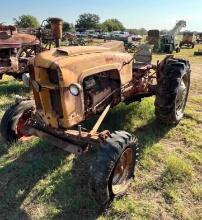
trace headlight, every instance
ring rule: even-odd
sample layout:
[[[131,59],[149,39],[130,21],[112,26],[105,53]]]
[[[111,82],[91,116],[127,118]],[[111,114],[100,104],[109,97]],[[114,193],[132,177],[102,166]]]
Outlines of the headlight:
[[[81,90],[81,86],[78,84],[71,84],[69,87],[70,93],[74,96],[78,96]]]

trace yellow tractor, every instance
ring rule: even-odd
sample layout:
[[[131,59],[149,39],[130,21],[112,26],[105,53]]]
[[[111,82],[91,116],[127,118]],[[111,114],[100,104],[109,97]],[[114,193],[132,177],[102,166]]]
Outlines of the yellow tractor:
[[[98,46],[74,46],[65,48],[61,47],[42,52],[35,57],[29,65],[30,81],[33,92],[33,99],[27,98],[18,99],[15,104],[6,111],[1,121],[1,132],[2,136],[7,142],[11,142],[21,140],[26,140],[34,136],[39,137],[64,150],[78,155],[82,154],[88,150],[89,145],[98,147],[97,156],[90,166],[89,177],[89,183],[90,191],[97,203],[104,207],[116,196],[124,194],[134,177],[134,171],[137,165],[139,150],[138,142],[136,137],[126,131],[118,131],[112,132],[108,130],[100,131],[98,130],[108,111],[121,102],[128,104],[138,101],[145,97],[155,96],[155,111],[157,119],[162,123],[174,125],[178,123],[183,117],[190,86],[190,66],[187,60],[175,58],[171,55],[167,56],[160,62],[156,66],[151,63],[152,56],[147,45],[142,45],[134,56],[124,52],[123,43],[114,41]],[[96,115],[99,116],[97,121],[92,129],[88,130],[82,126],[82,122]]]

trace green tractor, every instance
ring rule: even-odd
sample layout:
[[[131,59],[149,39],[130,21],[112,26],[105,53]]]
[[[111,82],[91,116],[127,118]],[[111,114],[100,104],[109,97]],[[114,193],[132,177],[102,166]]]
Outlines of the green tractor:
[[[162,35],[161,36],[159,30],[149,30],[147,40],[148,44],[153,45],[153,51],[163,53],[165,53],[172,54],[175,50],[177,53],[180,52],[180,46],[178,42],[176,40],[176,36],[180,31],[183,27],[186,27],[186,21],[181,20],[179,21],[178,21],[173,29],[169,31],[166,34]]]
[[[164,35],[160,37],[160,45],[159,52],[169,53],[173,53],[174,51],[179,52],[180,52],[180,47],[176,40],[176,36],[180,31],[183,27],[186,27],[186,21],[182,20],[181,20],[176,23],[175,27]]]
[[[175,37],[174,37],[170,35],[163,35],[162,37],[161,35],[160,42],[160,52],[168,53],[170,54],[174,52],[175,50],[177,53],[180,52],[180,48],[178,43],[176,42]]]

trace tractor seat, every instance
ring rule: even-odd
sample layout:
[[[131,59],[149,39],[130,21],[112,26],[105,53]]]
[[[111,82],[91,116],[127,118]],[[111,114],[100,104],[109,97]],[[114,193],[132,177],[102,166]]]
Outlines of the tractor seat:
[[[142,44],[138,49],[138,51],[135,56],[135,60],[133,64],[133,69],[135,70],[139,69],[143,69],[147,68],[146,69],[151,66],[153,65],[151,63],[152,59],[152,51],[151,47],[147,44]]]

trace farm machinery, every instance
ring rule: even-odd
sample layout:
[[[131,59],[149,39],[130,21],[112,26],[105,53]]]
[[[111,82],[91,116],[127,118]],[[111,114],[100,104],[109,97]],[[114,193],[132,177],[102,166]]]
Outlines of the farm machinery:
[[[187,60],[175,58],[171,55],[166,56],[163,60],[155,65],[151,63],[152,59],[152,55],[147,45],[142,45],[134,55],[123,52],[123,43],[114,41],[101,46],[58,47],[38,54],[29,62],[30,84],[33,91],[33,98],[25,98],[17,99],[15,104],[8,108],[1,121],[1,132],[2,136],[7,142],[24,141],[35,136],[41,138],[65,151],[80,155],[86,152],[93,146],[98,149],[96,157],[90,166],[89,175],[89,184],[90,192],[100,206],[106,206],[114,197],[125,193],[134,176],[134,171],[137,165],[139,150],[137,138],[132,134],[125,131],[117,131],[113,132],[108,130],[100,131],[98,130],[109,110],[121,102],[128,104],[139,101],[145,97],[155,96],[155,111],[157,119],[162,123],[175,125],[183,118],[183,116],[189,90],[190,82],[190,66]],[[83,122],[95,116],[98,117],[94,126],[89,130],[84,127]]]
[[[195,44],[193,41],[194,33],[192,32],[184,32],[183,35],[182,41],[181,41],[179,46],[181,47],[179,48],[186,47],[191,48],[189,47],[194,48]]]
[[[7,26],[0,25],[0,78],[2,78],[3,74],[11,75],[17,79],[21,79],[23,74],[28,72],[28,64],[29,60],[37,54],[45,50],[49,50],[53,45],[58,46],[62,38],[62,20],[58,18],[50,18],[43,22],[40,28],[34,31],[34,35],[26,33],[18,33],[16,27],[11,25]],[[50,25],[51,29],[47,29],[45,23]]]
[[[148,33],[147,40],[148,44],[153,45],[153,49],[154,51],[158,51],[159,50],[160,34],[159,30],[149,30]]]
[[[0,78],[2,78],[3,74],[13,75],[16,79],[21,77],[23,73],[27,71],[27,65],[29,57],[36,55],[39,49],[40,42],[35,36],[27,34],[21,33],[17,33],[17,31],[16,27],[12,26],[5,26],[1,25],[0,28]]]
[[[181,20],[179,21],[178,21],[173,29],[169,31],[166,35],[161,36],[160,41],[160,52],[171,53],[173,53],[173,51],[180,52],[180,48],[178,43],[176,41],[176,36],[180,31],[183,27],[186,27],[186,21]]]
[[[151,43],[153,44],[150,40],[154,41],[154,47],[154,51],[165,53],[169,53],[170,54],[176,51],[177,53],[180,52],[180,48],[179,43],[176,42],[176,36],[180,31],[183,27],[186,27],[186,21],[181,20],[179,21],[178,21],[173,29],[169,31],[164,35],[160,36],[160,32],[157,30],[151,30],[148,32],[149,34],[148,38]]]
[[[201,44],[202,42],[202,32],[198,33],[197,32],[196,39],[197,44]]]
[[[71,33],[65,33],[63,37],[64,42],[65,41],[68,41],[68,46],[85,46],[87,42],[81,37],[77,37],[75,34]]]

